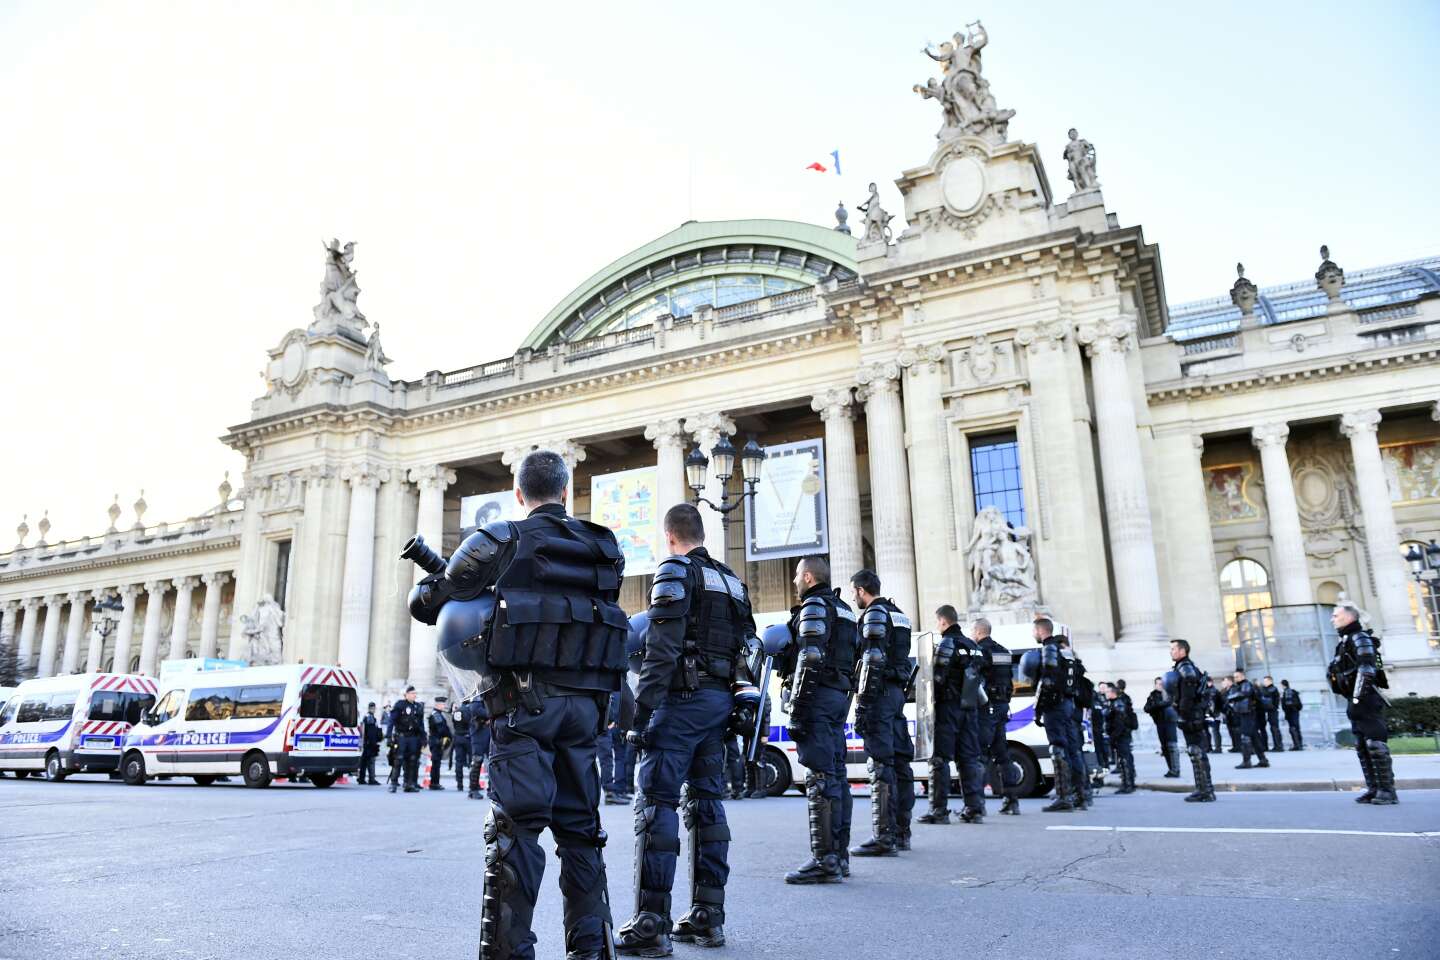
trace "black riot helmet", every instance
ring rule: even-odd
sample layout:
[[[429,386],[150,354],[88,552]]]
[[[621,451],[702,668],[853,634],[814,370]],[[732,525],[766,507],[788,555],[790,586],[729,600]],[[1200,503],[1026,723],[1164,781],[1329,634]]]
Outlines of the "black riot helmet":
[[[470,600],[451,599],[440,609],[438,619],[438,651],[449,665],[459,671],[478,673],[484,668],[484,651],[479,639],[488,627],[494,616],[497,602],[493,591],[487,591]]]

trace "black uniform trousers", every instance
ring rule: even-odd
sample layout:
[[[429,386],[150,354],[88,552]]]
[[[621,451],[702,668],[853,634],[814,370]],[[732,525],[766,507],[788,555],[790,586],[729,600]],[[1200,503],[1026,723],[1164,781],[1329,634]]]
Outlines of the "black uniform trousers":
[[[471,746],[468,736],[457,736],[453,742],[451,758],[454,772],[457,790],[465,790],[465,778],[471,762]]]
[[[818,684],[808,702],[794,708],[789,724],[790,735],[795,742],[797,760],[811,772],[823,778],[823,783],[818,788],[831,810],[831,850],[843,858],[848,850],[849,822],[846,811],[853,808],[853,798],[849,789],[846,762],[846,717],[849,701],[849,692]]]
[[[958,771],[964,805],[970,809],[979,809],[983,804],[984,772],[981,751],[981,732],[978,709],[961,707],[958,697],[939,701],[936,705],[935,730],[935,742],[932,754],[932,765],[938,762],[948,778],[949,762],[954,761]]]
[[[1272,708],[1265,708],[1264,713],[1265,720],[1269,727],[1270,743],[1268,749],[1279,751],[1284,750],[1279,721],[1279,706]]]
[[[445,738],[431,736],[427,739],[431,757],[429,778],[431,789],[439,789],[443,787],[442,778]]]
[[[1388,730],[1384,715],[1385,700],[1372,686],[1366,690],[1357,704],[1353,699],[1347,699],[1346,712],[1353,732],[1357,739],[1388,742]]]
[[[1020,769],[1011,760],[1008,743],[1009,702],[992,700],[979,709],[980,725],[980,740],[983,754],[988,764],[993,766],[997,780],[991,783],[992,791],[997,795],[1013,796],[1020,781]]]
[[[1297,710],[1286,710],[1285,715],[1292,743],[1292,750],[1299,749],[1303,744],[1299,720],[1301,711]]]
[[[418,787],[420,754],[422,738],[419,734],[411,734],[397,736],[400,763],[404,773],[404,784],[407,788],[412,787]]]

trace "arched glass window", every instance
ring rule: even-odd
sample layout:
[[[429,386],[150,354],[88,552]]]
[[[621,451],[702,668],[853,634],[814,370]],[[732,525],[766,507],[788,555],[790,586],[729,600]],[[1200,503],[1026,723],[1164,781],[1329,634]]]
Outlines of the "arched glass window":
[[[1240,640],[1236,624],[1236,615],[1243,611],[1273,606],[1268,572],[1260,563],[1248,558],[1238,558],[1225,564],[1220,573],[1220,584],[1226,631],[1232,648],[1238,647]]]
[[[1417,582],[1412,575],[1406,580],[1411,614],[1418,633],[1427,637],[1431,647],[1440,647],[1440,580],[1428,579],[1422,582]],[[1406,541],[1399,546],[1403,557],[1413,548],[1417,548],[1427,564],[1426,549],[1427,544],[1417,541]]]

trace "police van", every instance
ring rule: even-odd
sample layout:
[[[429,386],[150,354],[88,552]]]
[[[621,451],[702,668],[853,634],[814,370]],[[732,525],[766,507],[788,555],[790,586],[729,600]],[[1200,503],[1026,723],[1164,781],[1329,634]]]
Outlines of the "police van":
[[[993,626],[992,633],[996,641],[1011,651],[1014,688],[1007,727],[1007,740],[1011,757],[1021,770],[1020,796],[1038,796],[1048,792],[1053,782],[1054,770],[1044,729],[1035,724],[1035,700],[1032,684],[1021,676],[1018,667],[1021,654],[1035,646],[1030,624]],[[763,758],[769,793],[777,796],[792,788],[802,786],[806,771],[798,761],[795,744],[788,732],[788,715],[780,710],[781,678],[773,674],[770,682],[771,724]],[[847,777],[853,783],[869,783],[862,737],[854,724],[854,704],[846,724],[847,754]],[[918,760],[911,765],[917,785],[927,784],[930,772],[928,760]],[[762,633],[766,625],[786,622],[787,614],[757,615],[757,624]],[[916,727],[915,703],[907,703],[904,708],[913,741]],[[933,642],[936,636],[931,633],[916,634],[916,641]],[[1057,623],[1055,633],[1068,635],[1069,629]]]
[[[26,680],[15,689],[0,712],[0,771],[10,771],[20,778],[42,771],[47,779],[58,782],[73,773],[109,773],[119,769],[122,741],[143,712],[155,702],[156,681],[146,676],[105,673],[87,673]]]
[[[356,675],[339,667],[292,664],[177,673],[165,681],[154,705],[125,737],[120,771],[126,783],[139,786],[156,775],[189,776],[199,785],[209,785],[222,776],[239,775],[249,787],[267,787],[274,777],[304,778],[317,787],[328,788],[342,775],[358,771],[361,751]]]

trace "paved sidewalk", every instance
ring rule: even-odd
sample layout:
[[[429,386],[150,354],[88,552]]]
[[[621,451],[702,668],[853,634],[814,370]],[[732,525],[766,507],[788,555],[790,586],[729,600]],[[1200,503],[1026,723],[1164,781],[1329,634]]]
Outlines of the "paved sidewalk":
[[[1209,754],[1216,791],[1360,791],[1365,787],[1354,749],[1307,748],[1298,752],[1269,753],[1270,767],[1245,770],[1233,769],[1241,760],[1241,755],[1227,752]],[[1189,759],[1182,749],[1179,779],[1164,779],[1165,762],[1153,748],[1136,748],[1137,786],[1143,789],[1189,793],[1193,788]],[[1397,791],[1440,788],[1440,754],[1395,755],[1394,764]],[[1118,775],[1107,776],[1107,785],[1118,785]]]

